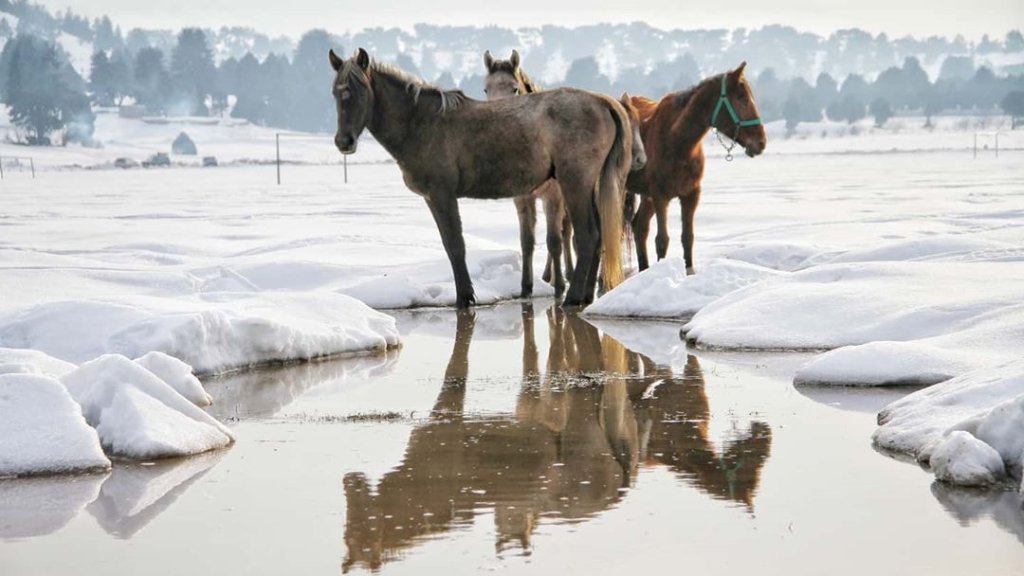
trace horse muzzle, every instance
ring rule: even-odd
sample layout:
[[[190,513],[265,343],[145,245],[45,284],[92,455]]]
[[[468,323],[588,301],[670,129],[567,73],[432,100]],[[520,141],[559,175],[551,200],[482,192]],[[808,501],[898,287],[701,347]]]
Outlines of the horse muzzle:
[[[355,153],[357,148],[357,138],[350,134],[336,134],[335,141],[336,146],[342,154],[347,155]]]
[[[646,155],[634,155],[632,160],[631,171],[638,171],[644,168],[647,162],[647,158]]]
[[[744,148],[746,155],[752,158],[757,156],[764,152],[766,145],[766,140],[760,140],[752,142]]]

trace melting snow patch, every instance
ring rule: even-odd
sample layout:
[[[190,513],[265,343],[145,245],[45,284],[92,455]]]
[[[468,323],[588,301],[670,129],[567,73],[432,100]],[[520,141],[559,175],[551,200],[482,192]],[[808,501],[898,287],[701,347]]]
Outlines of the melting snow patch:
[[[340,291],[357,299],[376,309],[397,309],[404,308],[454,305],[456,301],[455,285],[449,261],[445,260],[402,269],[401,273],[392,273],[344,288]],[[473,283],[477,305],[493,304],[501,300],[518,298],[521,294],[521,259],[517,252],[506,250],[488,250],[467,254],[467,266]],[[553,288],[541,281],[539,271],[535,275],[534,296],[553,295]]]
[[[776,349],[818,349],[860,344],[880,340],[902,341],[934,337],[969,328],[986,315],[1018,304],[1024,280],[1024,268],[1012,263],[908,262],[873,262],[819,266],[800,272],[782,275],[770,282],[762,282],[731,293],[704,307],[684,328],[688,340],[710,347]]]
[[[695,275],[687,276],[684,259],[675,256],[658,262],[646,270],[630,278],[614,289],[601,297],[586,309],[586,314],[596,316],[675,318],[689,316],[720,297],[739,289],[779,275],[778,271],[736,260],[718,259],[710,261]]]
[[[940,479],[958,483],[974,484],[994,482],[1004,475],[1003,470],[1019,478],[1024,459],[1024,361],[1018,360],[997,367],[976,370],[911,394],[887,406],[879,415],[880,426],[873,436],[875,443],[882,448],[912,455],[922,462],[929,463]],[[993,457],[999,461],[998,467]]]
[[[104,448],[112,454],[139,459],[176,456],[199,453],[226,446],[233,441],[233,435],[226,427],[195,405],[150,371],[120,355],[106,355],[86,363],[62,378],[67,389],[79,404],[87,422],[95,427]]]
[[[117,353],[136,358],[151,351],[160,351],[185,361],[198,373],[210,373],[275,361],[306,359],[345,353],[380,351],[398,344],[398,334],[393,318],[378,312],[347,296],[331,293],[207,293],[199,300],[167,300],[136,305],[83,301],[44,303],[1,321],[0,343],[38,349],[65,360],[82,362],[106,353]]]
[[[61,383],[51,378],[35,374],[0,374],[0,476],[12,476],[30,474],[63,473],[110,468],[110,463],[104,454],[95,430],[89,427],[78,406]]]
[[[134,360],[138,364],[158,377],[187,399],[198,406],[208,406],[212,404],[212,398],[205,390],[201,382],[193,374],[190,366],[178,359],[161,352],[151,352]]]
[[[0,348],[0,375],[5,374],[19,373],[44,375],[57,378],[77,368],[74,364],[57,359],[37,350],[23,349]]]

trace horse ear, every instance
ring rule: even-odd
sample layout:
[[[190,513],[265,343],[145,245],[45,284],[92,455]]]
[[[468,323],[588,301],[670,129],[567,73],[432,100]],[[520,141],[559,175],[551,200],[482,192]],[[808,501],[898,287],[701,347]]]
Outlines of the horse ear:
[[[624,107],[628,109],[631,105],[631,98],[628,92],[623,92],[620,98],[620,103],[622,103]]]
[[[360,47],[356,52],[355,57],[357,65],[365,72],[368,71],[370,64],[370,58],[366,50]]]
[[[329,49],[329,60],[332,67],[335,71],[339,70],[343,64],[343,60],[337,56],[333,49]]]
[[[513,69],[518,69],[520,62],[520,56],[517,50],[513,49],[510,59]]]
[[[488,49],[484,55],[484,60],[485,66],[489,73],[492,71],[492,67],[494,62],[493,58]]]
[[[733,76],[738,79],[738,78],[742,77],[746,65],[746,61],[743,61],[732,73]]]

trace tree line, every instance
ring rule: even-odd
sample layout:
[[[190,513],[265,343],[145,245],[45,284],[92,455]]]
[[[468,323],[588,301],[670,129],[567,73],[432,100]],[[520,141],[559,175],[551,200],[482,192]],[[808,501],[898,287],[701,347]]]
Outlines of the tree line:
[[[10,107],[12,121],[22,129],[27,143],[46,143],[54,133],[68,141],[88,141],[92,133],[92,106],[137,105],[146,115],[229,115],[263,126],[302,131],[331,131],[334,111],[328,87],[331,73],[324,56],[330,47],[340,52],[345,42],[367,46],[378,56],[446,88],[460,88],[472,97],[483,98],[483,71],[455,76],[474,66],[452,58],[478,44],[502,46],[519,41],[514,32],[500,28],[416,26],[415,35],[434,48],[420,50],[415,60],[401,47],[406,31],[371,29],[338,38],[323,30],[309,30],[289,52],[243,53],[217,61],[208,30],[185,28],[176,35],[134,29],[126,36],[106,17],[90,21],[69,11],[55,16],[22,0],[0,0],[0,10],[21,10],[16,32],[0,18],[0,40],[8,39],[0,56],[0,101]],[[822,70],[813,82],[793,72],[782,48],[757,55],[762,68],[747,67],[762,116],[767,121],[784,119],[788,128],[825,119],[853,123],[871,114],[880,126],[892,114],[919,114],[930,125],[932,116],[944,112],[983,114],[1003,111],[1014,117],[1014,126],[1024,121],[1024,73],[998,76],[988,66],[975,66],[973,55],[945,55],[935,81],[930,79],[917,56],[907,56],[900,64],[886,67],[872,79],[857,72],[840,76]],[[613,75],[604,73],[597,57],[589,54],[571,60],[558,84],[616,94],[626,91],[655,98],[696,84],[709,69],[707,52],[686,52],[644,65],[628,65],[625,55],[657,48],[647,25],[584,26],[571,38],[560,27],[543,27],[544,45],[524,50],[524,67],[536,77],[544,68],[537,59],[557,49],[560,56],[596,42],[604,27],[624,26],[632,32],[628,48],[614,55],[622,63]],[[880,38],[849,29],[830,36],[844,39],[843,49],[830,56],[838,62],[859,63],[892,60]],[[791,34],[792,28],[768,26],[761,30],[733,32],[732,40],[740,45],[805,43],[822,48],[820,36]],[[53,28],[91,41],[94,47],[88,83],[80,77],[52,37]],[[675,31],[675,45],[714,46],[722,40],[721,31]],[[985,39],[972,51],[1024,50],[1019,32],[1010,32],[1002,43]],[[714,58],[734,66],[744,57],[734,46],[716,51]],[[924,60],[959,41],[933,41],[913,48],[924,51]],[[220,47],[228,33],[224,28],[216,38]],[[849,52],[851,46],[862,49],[860,56]]]

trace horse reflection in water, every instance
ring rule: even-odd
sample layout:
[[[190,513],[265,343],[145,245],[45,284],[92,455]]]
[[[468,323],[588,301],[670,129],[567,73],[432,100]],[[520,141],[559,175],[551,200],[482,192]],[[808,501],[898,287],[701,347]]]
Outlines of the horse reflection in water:
[[[475,313],[459,311],[455,344],[430,421],[413,431],[402,463],[384,476],[374,491],[362,473],[349,473],[344,480],[347,504],[345,573],[357,564],[374,570],[423,540],[470,522],[479,511],[494,510],[497,552],[517,547],[529,555],[532,535],[541,516],[565,522],[580,522],[614,506],[635,481],[639,466],[664,466],[711,496],[741,503],[751,512],[761,469],[770,452],[771,434],[767,425],[757,422],[718,453],[708,437],[709,409],[698,359],[690,355],[681,377],[624,347],[582,319],[555,307],[546,310],[550,339],[545,371],[540,368],[531,303],[523,304],[523,380],[514,415],[509,418],[472,419],[463,414]]]

